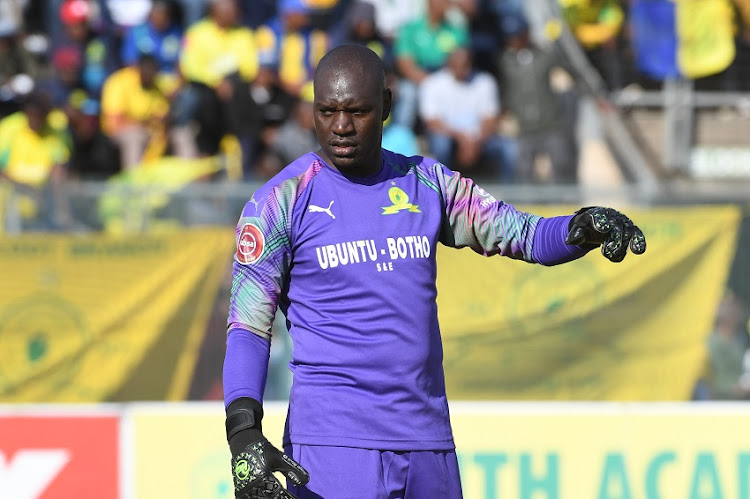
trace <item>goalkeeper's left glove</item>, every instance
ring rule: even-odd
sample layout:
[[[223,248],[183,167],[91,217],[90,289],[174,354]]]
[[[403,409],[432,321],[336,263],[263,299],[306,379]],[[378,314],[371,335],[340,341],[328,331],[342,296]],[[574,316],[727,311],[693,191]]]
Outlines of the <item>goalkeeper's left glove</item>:
[[[263,415],[262,405],[257,400],[250,398],[239,398],[231,403],[227,409],[226,428],[232,459],[231,463],[236,499],[295,499],[294,495],[287,491],[272,473],[278,471],[285,475],[294,486],[304,486],[309,480],[309,474],[299,463],[276,448],[262,434],[260,423]]]
[[[614,262],[620,262],[625,258],[628,246],[634,254],[643,254],[646,249],[646,241],[643,232],[625,215],[611,208],[601,207],[587,207],[578,210],[569,225],[569,232],[565,240],[566,244],[595,247],[601,245],[601,252],[605,257]]]

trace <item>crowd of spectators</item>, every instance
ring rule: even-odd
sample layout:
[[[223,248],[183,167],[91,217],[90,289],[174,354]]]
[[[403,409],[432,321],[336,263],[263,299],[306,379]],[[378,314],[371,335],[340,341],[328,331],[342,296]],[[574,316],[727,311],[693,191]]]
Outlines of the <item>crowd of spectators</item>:
[[[64,178],[103,180],[161,157],[198,158],[238,152],[244,180],[266,180],[301,152],[316,147],[311,123],[312,79],[318,61],[332,47],[346,43],[366,44],[384,59],[396,101],[384,135],[385,146],[406,154],[426,153],[467,174],[502,182],[577,182],[578,149],[575,134],[578,87],[556,88],[553,74],[560,68],[578,80],[572,68],[565,65],[554,43],[533,36],[521,0],[0,0],[0,176],[30,191]],[[626,84],[617,42],[626,32],[626,3],[615,0],[559,0],[563,16],[611,91]],[[536,166],[543,155],[552,167],[542,176]]]
[[[499,129],[505,113],[497,64],[508,40],[529,30],[519,1],[459,0],[426,0],[395,3],[383,0],[283,0],[275,1],[196,0],[61,0],[41,3],[30,0],[0,0],[4,20],[0,28],[0,138],[8,145],[2,152],[2,174],[20,184],[47,183],[59,169],[70,178],[101,180],[165,155],[192,158],[221,154],[228,138],[240,146],[244,180],[262,180],[271,176],[298,153],[315,145],[310,122],[311,82],[318,61],[331,47],[346,43],[366,44],[385,59],[396,104],[385,135],[386,145],[407,153],[429,153],[458,169],[512,183],[517,177],[518,150],[515,138]],[[15,140],[21,128],[36,135],[36,140]],[[30,126],[32,111],[43,117],[38,127]],[[34,165],[28,167],[27,148],[35,152]]]

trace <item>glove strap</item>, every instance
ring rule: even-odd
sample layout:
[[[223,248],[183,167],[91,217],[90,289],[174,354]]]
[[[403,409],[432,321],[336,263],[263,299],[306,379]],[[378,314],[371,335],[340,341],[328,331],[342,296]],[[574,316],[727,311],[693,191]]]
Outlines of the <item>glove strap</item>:
[[[241,431],[255,428],[260,430],[260,424],[263,414],[262,406],[258,401],[248,398],[241,398],[232,402],[227,409],[225,426],[228,442],[235,435]]]
[[[227,417],[225,425],[228,441],[236,434],[241,431],[255,427],[255,417],[252,411],[247,409],[242,408],[236,410],[231,414],[227,415]]]

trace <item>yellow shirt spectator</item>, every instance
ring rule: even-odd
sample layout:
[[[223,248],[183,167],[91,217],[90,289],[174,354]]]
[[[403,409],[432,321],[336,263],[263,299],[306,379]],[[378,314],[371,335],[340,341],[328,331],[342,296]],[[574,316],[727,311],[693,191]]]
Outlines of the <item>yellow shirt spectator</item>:
[[[220,28],[213,20],[207,18],[193,25],[185,34],[180,62],[180,69],[185,79],[201,83],[214,88],[226,77],[237,72],[246,81],[251,81],[255,78],[258,68],[258,58],[253,33],[250,29],[238,26],[225,29]]]
[[[619,0],[559,0],[563,15],[579,42],[587,49],[596,47],[613,39],[619,34],[624,22],[624,11]]]
[[[169,111],[169,102],[159,87],[144,88],[141,83],[141,78],[137,67],[131,66],[119,70],[114,73],[106,80],[103,88],[101,104],[102,126],[104,132],[110,135],[114,135],[124,126],[134,123],[145,124],[154,119],[161,120]]]
[[[54,111],[47,116],[44,129],[38,133],[30,127],[26,114],[22,112],[15,113],[0,121],[0,172],[15,182],[35,188],[39,188],[47,183],[55,167],[65,164],[69,160],[70,150],[65,130],[66,122],[64,115],[58,111]]]

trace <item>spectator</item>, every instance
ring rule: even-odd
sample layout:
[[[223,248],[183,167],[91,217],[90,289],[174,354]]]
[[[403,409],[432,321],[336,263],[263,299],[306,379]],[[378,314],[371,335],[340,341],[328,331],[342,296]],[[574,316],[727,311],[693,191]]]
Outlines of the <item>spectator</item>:
[[[496,54],[503,49],[505,41],[505,34],[502,28],[502,20],[509,16],[523,15],[523,0],[458,0],[458,5],[468,19],[468,25],[471,38],[471,49],[475,65],[479,69],[493,74],[497,74],[496,59]]]
[[[22,0],[0,0],[0,33],[6,34],[9,33],[18,33],[20,30],[23,23],[24,5],[26,2]]]
[[[386,67],[386,71],[390,71],[393,66],[393,62],[392,45],[378,32],[375,20],[375,7],[370,3],[360,0],[352,4],[348,12],[345,20],[343,33],[341,39],[336,45],[351,44],[358,44],[366,46],[375,52],[383,61]]]
[[[0,179],[7,179],[17,188],[19,201],[17,209],[27,226],[34,228],[56,228],[66,224],[66,219],[61,187],[65,174],[65,167],[70,155],[70,145],[66,130],[67,124],[64,114],[53,110],[50,96],[40,92],[34,92],[25,97],[22,110],[0,120]]]
[[[420,117],[424,124],[431,153],[440,163],[455,165],[456,169],[465,174],[477,172],[481,159],[487,161],[495,177],[512,182],[515,163],[515,142],[498,134],[500,111],[497,84],[492,74],[474,69],[468,48],[458,47],[449,55],[446,67],[426,77],[420,87]]]
[[[158,63],[152,55],[142,55],[136,66],[128,66],[113,73],[106,82],[103,90],[101,116],[103,132],[119,145],[121,153],[121,164],[124,169],[130,169],[139,164],[146,154],[151,158],[160,157],[166,148],[166,136],[165,121],[169,108],[168,99],[157,85]]]
[[[32,90],[34,81],[45,75],[46,69],[39,56],[28,49],[26,44],[20,33],[20,26],[12,19],[0,18],[0,118],[19,110],[18,105],[18,99]]]
[[[342,29],[346,18],[346,14],[350,6],[351,0],[301,0],[308,9],[314,27],[330,34],[338,32]]]
[[[269,146],[276,168],[269,172],[274,174],[301,154],[305,154],[319,148],[315,133],[313,122],[313,106],[311,94],[306,94],[305,97],[297,100],[291,117],[281,125],[271,140]],[[268,178],[272,177],[266,174]]]
[[[210,0],[177,0],[179,5],[180,17],[182,26],[189,26],[194,24],[201,20],[208,12]],[[251,1],[254,3],[257,1],[253,0]],[[260,1],[265,1],[263,0],[256,0]]]
[[[171,74],[176,75],[178,71],[180,46],[182,37],[182,31],[175,13],[175,5],[173,0],[155,0],[152,6],[146,22],[132,27],[126,31],[121,48],[121,62],[125,65],[133,65],[137,63],[140,54],[151,54],[157,59],[160,71],[164,74]]]
[[[396,122],[392,118],[392,112],[384,123],[383,136],[382,143],[384,148],[408,156],[420,154],[421,150],[418,137],[413,128],[404,125]],[[392,94],[394,101],[400,96],[399,85],[403,80],[399,77],[395,70],[386,71],[386,81],[387,87],[391,89]]]
[[[313,27],[310,9],[304,4],[303,0],[281,0],[278,5],[279,15],[269,24],[259,28],[257,32],[258,45],[264,59],[278,62],[280,83],[287,93],[299,98],[304,87],[310,85],[318,62],[329,49],[331,44],[329,37],[326,32]]]
[[[254,30],[269,23],[277,14],[277,0],[245,0],[246,7],[242,9],[243,19],[242,24]],[[252,8],[248,8],[251,3]]]
[[[563,16],[593,65],[601,74],[610,90],[620,90],[623,86],[623,66],[618,49],[618,38],[622,28],[625,15],[620,0],[560,0]]]
[[[363,0],[375,7],[375,21],[378,32],[391,44],[393,44],[400,29],[405,25],[422,17],[425,12],[425,0]]]
[[[254,138],[253,145],[253,156],[256,160],[253,170],[247,178],[253,177],[270,178],[269,172],[278,169],[278,165],[273,166],[267,161],[263,161],[271,141],[279,127],[290,117],[296,100],[280,86],[276,65],[270,64],[262,64],[259,69],[257,77],[250,86],[250,100],[251,110],[247,113],[250,118],[245,122],[248,127],[248,134]]]
[[[734,59],[723,75],[722,81],[721,90],[728,91],[741,92],[750,90],[750,1],[744,0],[735,0],[734,5],[736,13],[735,17],[737,26],[735,36],[735,42],[736,54]]]
[[[121,160],[119,147],[109,137],[102,132],[101,128],[99,103],[88,98],[78,106],[71,108],[69,120],[73,146],[68,168],[68,177],[86,181],[104,181],[121,171]]]
[[[517,180],[524,183],[536,181],[535,164],[538,157],[545,153],[551,164],[551,182],[571,183],[577,181],[577,146],[574,133],[575,123],[570,121],[561,95],[552,85],[552,72],[557,68],[566,67],[556,52],[539,47],[531,42],[528,25],[523,17],[506,18],[505,25],[509,37],[507,47],[500,56],[498,65],[501,73],[501,88],[504,98],[518,125],[517,141],[518,145]]]
[[[745,399],[750,398],[750,383],[745,375],[746,370],[745,359],[748,355],[748,331],[743,327],[746,323],[747,316],[740,303],[732,294],[727,294],[719,304],[713,333],[710,335],[708,343],[710,365],[708,383],[711,399]]]
[[[189,27],[185,35],[180,60],[180,67],[183,77],[188,83],[177,95],[173,105],[172,123],[182,131],[191,130],[193,123],[197,124],[197,150],[201,156],[218,154],[222,138],[229,133],[236,136],[242,147],[243,168],[248,172],[252,163],[251,150],[252,137],[245,135],[243,123],[248,117],[245,113],[249,107],[249,83],[255,79],[259,64],[254,35],[249,29],[238,24],[240,14],[237,0],[211,0],[209,7],[209,16]]]
[[[81,65],[81,79],[83,87],[90,96],[98,99],[104,82],[110,73],[114,71],[118,65],[118,58],[112,49],[108,37],[103,34],[98,34],[91,25],[94,15],[91,3],[85,0],[65,0],[60,7],[60,18],[63,24],[64,32],[62,39],[53,44],[53,54],[61,50],[77,52]]]
[[[80,57],[80,52],[71,47],[65,47],[56,51],[52,59],[52,75],[37,82],[37,87],[50,96],[53,106],[62,110],[69,114],[70,108],[90,97],[83,85],[82,76],[83,62]]]
[[[153,6],[154,0],[106,0],[103,2],[99,0],[100,5],[107,9],[109,19],[111,22],[111,28],[116,32],[115,35],[119,37],[132,27],[145,23]]]
[[[393,121],[413,129],[416,123],[418,100],[418,86],[428,74],[442,68],[448,56],[456,47],[469,45],[469,33],[464,26],[450,22],[446,16],[449,5],[449,0],[428,0],[428,9],[425,15],[403,26],[395,39],[394,50],[397,68],[402,76],[399,86],[399,98],[393,111]]]
[[[477,0],[469,4],[463,9],[467,18],[470,35],[470,44],[476,67],[481,70],[496,74],[496,69],[494,65],[495,54],[501,49],[502,39],[499,15],[496,6],[499,2],[492,0]]]

